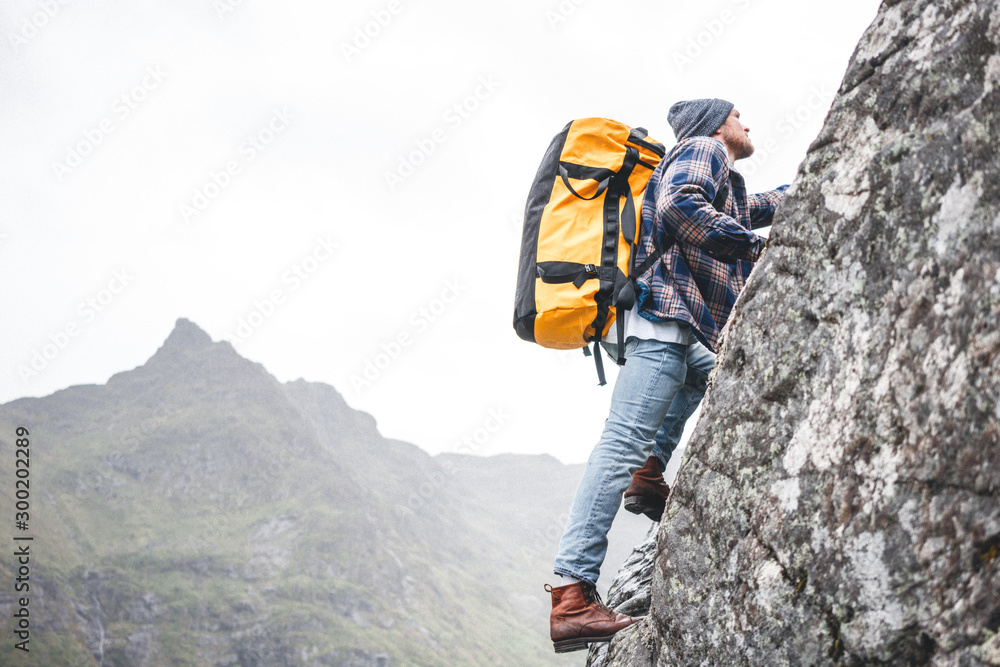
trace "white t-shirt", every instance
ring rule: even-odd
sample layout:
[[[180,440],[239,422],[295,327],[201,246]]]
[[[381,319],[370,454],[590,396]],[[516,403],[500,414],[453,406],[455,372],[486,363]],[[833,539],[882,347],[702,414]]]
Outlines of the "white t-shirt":
[[[624,330],[626,340],[633,337],[642,340],[653,340],[690,345],[697,342],[689,324],[678,320],[669,320],[661,322],[655,322],[642,317],[638,311],[638,303],[631,310],[618,314],[625,317]],[[617,323],[613,323],[606,338],[607,343],[617,344]]]

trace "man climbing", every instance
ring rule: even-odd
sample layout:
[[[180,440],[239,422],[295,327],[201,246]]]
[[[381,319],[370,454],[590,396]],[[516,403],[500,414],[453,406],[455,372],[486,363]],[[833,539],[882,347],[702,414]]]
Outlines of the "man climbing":
[[[661,476],[683,431],[684,424],[701,402],[721,331],[753,265],[764,251],[765,239],[750,230],[769,225],[786,187],[756,195],[748,195],[743,177],[731,167],[735,161],[753,155],[754,147],[734,105],[721,99],[701,99],[674,103],[667,116],[678,142],[652,174],[645,193],[636,267],[647,267],[637,278],[639,294],[634,310],[625,313],[626,363],[618,373],[603,434],[590,456],[575,496],[553,569],[561,581],[559,587],[546,586],[552,597],[550,632],[556,652],[580,651],[593,642],[609,641],[615,633],[639,619],[611,611],[601,602],[595,587],[607,548],[607,535],[624,495],[626,509],[660,520],[669,491]]]

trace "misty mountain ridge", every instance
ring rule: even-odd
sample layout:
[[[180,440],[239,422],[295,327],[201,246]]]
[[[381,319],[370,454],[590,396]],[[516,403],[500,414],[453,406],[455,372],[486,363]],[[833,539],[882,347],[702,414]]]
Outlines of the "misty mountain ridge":
[[[542,588],[582,466],[565,466],[549,455],[477,457],[460,454],[428,455],[414,445],[380,436],[373,416],[352,409],[334,387],[302,380],[281,384],[260,364],[244,359],[227,342],[215,342],[192,322],[181,318],[160,349],[141,367],[112,376],[105,385],[75,386],[42,398],[23,398],[0,407],[0,456],[12,457],[14,428],[25,425],[32,433],[32,529],[39,555],[33,574],[31,659],[49,665],[217,665],[572,664],[552,654],[547,634],[548,600]],[[629,515],[613,539],[610,573],[652,525]],[[0,595],[6,625],[14,599]],[[1,485],[13,507],[13,481]],[[11,578],[11,562],[4,558],[0,570]]]

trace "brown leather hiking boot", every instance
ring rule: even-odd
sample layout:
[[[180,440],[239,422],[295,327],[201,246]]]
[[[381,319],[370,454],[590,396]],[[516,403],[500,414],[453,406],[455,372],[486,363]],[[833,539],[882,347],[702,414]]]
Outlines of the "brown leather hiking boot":
[[[631,482],[624,495],[624,503],[625,509],[634,514],[644,514],[653,521],[660,521],[670,489],[663,479],[659,459],[654,456],[650,456],[642,467],[633,474]]]
[[[573,584],[559,587],[545,586],[545,590],[551,593],[552,607],[550,618],[550,636],[554,644],[555,653],[561,653],[586,649],[590,643],[610,641],[615,633],[640,619],[618,613],[604,605],[594,587],[585,581]]]

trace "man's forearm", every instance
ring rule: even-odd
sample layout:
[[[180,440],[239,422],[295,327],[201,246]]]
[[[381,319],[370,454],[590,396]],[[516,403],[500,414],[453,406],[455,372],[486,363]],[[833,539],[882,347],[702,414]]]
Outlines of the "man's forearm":
[[[695,188],[688,191],[679,187],[669,194],[663,203],[661,220],[679,242],[698,248],[718,261],[731,262],[737,260],[756,261],[763,249],[764,238],[747,229],[729,216],[716,210],[702,193]]]
[[[773,190],[748,196],[748,202],[751,221],[751,228],[756,229],[770,225],[774,214],[777,208],[783,199],[785,192],[789,186],[787,184]]]

